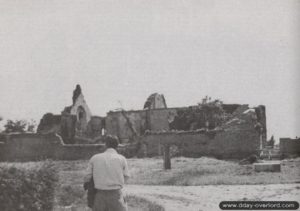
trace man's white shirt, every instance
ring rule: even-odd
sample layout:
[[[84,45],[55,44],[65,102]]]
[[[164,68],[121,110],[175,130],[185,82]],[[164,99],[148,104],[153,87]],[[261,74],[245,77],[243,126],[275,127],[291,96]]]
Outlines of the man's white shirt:
[[[112,148],[108,148],[105,152],[94,155],[90,160],[88,164],[87,175],[84,181],[87,181],[93,176],[95,188],[101,190],[111,190],[122,189],[124,185],[125,181],[124,182],[124,177],[129,177],[128,167],[127,162],[125,157],[119,154],[118,154],[116,150]]]

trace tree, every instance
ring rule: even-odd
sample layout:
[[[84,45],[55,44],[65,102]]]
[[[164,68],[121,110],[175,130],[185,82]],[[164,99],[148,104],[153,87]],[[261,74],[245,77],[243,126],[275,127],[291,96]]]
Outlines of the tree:
[[[188,108],[185,108],[177,110],[177,114],[172,122],[170,122],[170,129],[179,130],[195,130],[205,128],[209,129],[213,129],[217,127],[222,125],[225,121],[227,117],[225,112],[223,109],[223,102],[218,99],[214,100],[210,97],[206,96],[197,106],[192,106]]]
[[[36,121],[35,121],[31,119],[28,123],[27,121],[27,132],[29,132],[34,133],[35,131],[36,125]]]
[[[220,126],[224,123],[226,116],[225,112],[222,107],[223,103],[222,101],[218,99],[214,100],[213,101],[211,97],[205,96],[207,97],[203,98],[201,103],[198,103],[198,105],[199,109],[203,111],[203,115],[205,123],[205,127],[212,129],[218,126]]]
[[[4,129],[5,127],[4,133],[12,133],[17,132],[21,133],[30,132],[34,132],[36,124],[34,120],[29,121],[23,120],[14,120],[16,121],[11,120],[7,120],[7,122],[4,126]]]

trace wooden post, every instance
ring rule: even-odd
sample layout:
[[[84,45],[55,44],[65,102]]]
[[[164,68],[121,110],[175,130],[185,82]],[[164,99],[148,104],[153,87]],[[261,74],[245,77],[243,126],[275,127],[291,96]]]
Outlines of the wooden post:
[[[170,169],[171,169],[171,165],[170,152],[170,145],[164,145],[164,168],[165,170]]]

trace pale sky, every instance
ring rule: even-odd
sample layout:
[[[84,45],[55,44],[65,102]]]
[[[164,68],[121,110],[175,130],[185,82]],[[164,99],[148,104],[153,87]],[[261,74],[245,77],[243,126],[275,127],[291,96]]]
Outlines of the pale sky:
[[[267,115],[268,137],[274,134],[275,138],[300,136],[300,102],[298,93],[300,77],[299,69],[300,65],[300,1],[290,0],[217,0],[100,0],[0,0],[0,115],[6,119],[40,119],[45,112],[60,114],[61,110],[72,103],[72,92],[78,82],[81,86],[86,100],[93,114],[104,116],[109,110],[113,110],[121,106],[125,109],[141,109],[147,97],[153,92],[164,93],[168,107],[195,105],[206,95],[223,100],[224,103],[237,103],[255,106],[262,104],[266,106]]]

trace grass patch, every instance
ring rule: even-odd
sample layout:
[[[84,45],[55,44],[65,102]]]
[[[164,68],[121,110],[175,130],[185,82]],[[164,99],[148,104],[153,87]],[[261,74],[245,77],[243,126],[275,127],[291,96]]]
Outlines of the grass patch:
[[[157,204],[147,199],[140,197],[132,195],[128,195],[125,197],[128,204],[129,210],[132,211],[142,211],[140,210],[147,211],[163,211],[165,210],[163,206]]]
[[[56,205],[54,209],[54,211],[67,211],[65,210],[80,211],[89,210],[87,207],[86,203],[87,201],[86,196],[87,198],[86,193],[80,185],[72,186],[68,185],[64,185],[62,184],[57,188],[56,197]],[[126,195],[125,198],[127,202],[128,207],[130,211],[141,211],[139,210],[148,211],[164,211],[164,210],[163,206],[157,204],[151,201],[141,197],[139,197],[132,195]]]
[[[130,184],[159,185],[180,185],[178,186],[187,185],[220,185],[265,184],[292,183],[300,181],[300,160],[286,161],[282,161],[282,171],[277,173],[265,172],[258,173],[254,171],[252,165],[239,165],[237,161],[229,161],[219,160],[212,158],[202,157],[197,159],[191,158],[178,157],[172,159],[172,170],[163,170],[163,163],[162,159],[148,159],[136,160],[132,159],[129,163],[129,167],[131,171],[132,177],[129,181]]]
[[[175,185],[180,186],[203,185],[231,185],[254,184],[268,184],[291,183],[300,182],[300,159],[281,160],[281,172],[272,173],[270,172],[262,172],[258,173],[254,171],[252,165],[239,165],[237,161],[227,161],[204,157],[198,158],[188,158],[180,157],[172,158],[172,170],[163,170],[163,159],[158,157],[156,158],[132,159],[128,159],[128,163],[131,176],[128,184],[151,185]],[[55,211],[65,211],[63,210],[81,211],[88,210],[86,204],[86,193],[83,189],[83,180],[88,162],[87,160],[81,160],[79,161],[53,161],[52,164],[58,172],[59,182],[55,191]],[[136,196],[127,196],[127,200],[131,210],[164,210],[156,204]],[[37,169],[43,166],[43,162],[30,162],[26,163],[1,163],[0,166],[4,166],[7,168],[13,167],[15,169]],[[43,176],[39,179],[43,180]]]
[[[198,185],[231,185],[254,184],[268,184],[291,183],[300,182],[300,159],[282,160],[281,172],[271,173],[273,172],[255,172],[252,165],[239,165],[237,161],[228,161],[205,157],[197,158],[188,158],[180,157],[172,158],[172,170],[163,170],[163,159],[158,157],[156,158],[132,159],[128,159],[128,163],[131,176],[128,182],[129,184],[152,185],[174,185],[183,186]],[[60,181],[63,181],[63,185],[82,185],[88,161],[56,161],[56,164],[60,170]]]
[[[60,206],[70,206],[74,204],[86,204],[86,194],[83,190],[83,188],[78,186],[73,186],[61,184],[57,189],[58,190],[56,193],[57,204]]]

